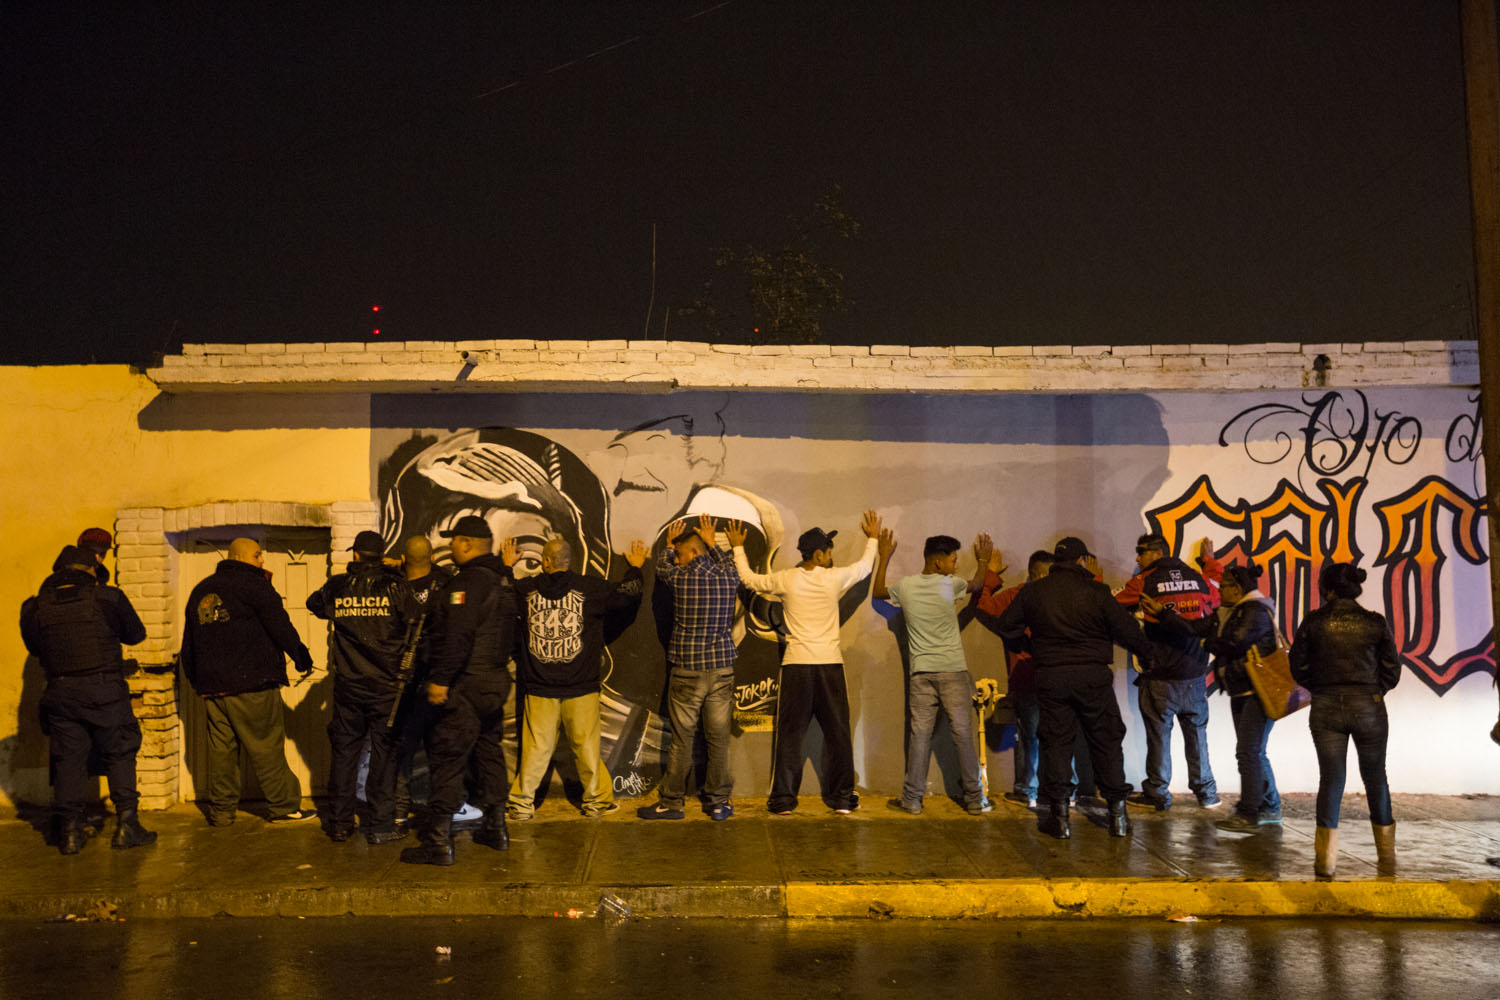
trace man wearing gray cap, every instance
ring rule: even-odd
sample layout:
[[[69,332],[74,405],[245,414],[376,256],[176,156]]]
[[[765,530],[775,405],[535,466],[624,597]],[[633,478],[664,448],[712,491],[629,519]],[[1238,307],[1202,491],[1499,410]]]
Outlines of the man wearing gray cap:
[[[836,534],[814,527],[799,536],[798,547],[803,561],[790,569],[761,574],[751,571],[743,547],[747,532],[737,520],[725,526],[741,582],[753,591],[781,598],[788,635],[778,685],[777,713],[773,733],[773,782],[767,805],[772,814],[785,815],[796,809],[803,768],[802,743],[808,723],[816,717],[824,736],[823,801],[837,813],[850,814],[860,806],[855,784],[849,704],[839,639],[839,600],[845,590],[872,573],[882,521],[873,510],[866,510],[861,526],[868,540],[860,560],[849,566],[835,569],[833,563],[833,539]]]
[[[333,577],[306,600],[308,611],[332,624],[330,650],[334,679],[331,719],[327,728],[331,746],[326,833],[336,842],[348,841],[355,829],[355,795],[359,759],[367,734],[371,743],[366,795],[370,811],[364,836],[372,844],[386,843],[406,836],[395,824],[396,755],[401,729],[388,725],[396,702],[403,694],[399,677],[408,624],[421,614],[409,586],[383,563],[384,542],[378,531],[361,531],[350,548],[354,557],[346,572]]]
[[[1094,559],[1082,540],[1069,535],[1055,545],[1053,567],[1047,576],[1025,584],[998,620],[997,630],[1010,649],[1032,653],[1040,717],[1038,729],[1041,778],[1039,800],[1045,809],[1039,827],[1043,832],[1063,840],[1070,836],[1069,813],[1070,777],[1074,743],[1080,726],[1088,746],[1097,785],[1109,805],[1110,836],[1125,837],[1131,831],[1125,803],[1131,788],[1124,776],[1122,745],[1125,729],[1114,694],[1111,667],[1114,645],[1125,646],[1145,664],[1152,662],[1152,646],[1139,625],[1115,599],[1107,586],[1095,579]]]

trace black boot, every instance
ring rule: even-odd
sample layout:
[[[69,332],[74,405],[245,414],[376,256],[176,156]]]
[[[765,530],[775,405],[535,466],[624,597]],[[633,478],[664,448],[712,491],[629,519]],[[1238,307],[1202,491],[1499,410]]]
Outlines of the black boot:
[[[471,838],[474,843],[484,845],[500,851],[508,850],[510,844],[503,805],[498,807],[487,807],[481,828],[472,834]]]
[[[403,863],[449,866],[455,864],[451,814],[434,818],[422,833],[419,846],[401,850],[400,859]]]
[[[1039,823],[1039,831],[1057,839],[1069,839],[1071,834],[1069,815],[1069,807],[1066,802],[1061,804],[1049,804],[1046,811],[1042,814]]]
[[[83,848],[87,840],[87,836],[82,816],[74,816],[61,820],[58,835],[58,848],[63,855],[71,855],[79,853]]]
[[[138,821],[137,806],[117,808],[116,826],[113,835],[111,845],[113,849],[125,849],[154,844],[157,839],[157,834],[142,827]]]
[[[1113,837],[1123,838],[1131,834],[1131,823],[1127,813],[1126,802],[1122,800],[1109,803],[1109,834]]]

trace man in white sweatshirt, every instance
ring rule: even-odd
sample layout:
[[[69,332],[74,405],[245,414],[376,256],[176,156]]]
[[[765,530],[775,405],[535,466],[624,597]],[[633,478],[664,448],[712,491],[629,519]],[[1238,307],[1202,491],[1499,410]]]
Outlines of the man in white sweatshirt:
[[[861,527],[868,540],[863,554],[856,564],[840,568],[833,567],[833,539],[836,533],[813,527],[799,536],[798,547],[803,560],[796,567],[764,574],[755,573],[749,565],[742,545],[747,534],[737,521],[725,527],[741,582],[751,590],[781,599],[787,632],[778,687],[778,704],[773,736],[773,781],[767,809],[778,815],[789,814],[796,808],[803,768],[802,743],[809,720],[816,717],[824,736],[823,801],[836,812],[846,815],[858,808],[859,800],[855,791],[850,714],[840,641],[839,599],[848,588],[872,573],[882,521],[874,510],[865,511]]]

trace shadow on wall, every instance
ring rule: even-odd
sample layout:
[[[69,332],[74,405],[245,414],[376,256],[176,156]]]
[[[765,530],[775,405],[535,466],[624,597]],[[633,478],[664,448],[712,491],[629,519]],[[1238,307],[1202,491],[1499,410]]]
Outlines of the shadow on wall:
[[[19,806],[24,803],[41,804],[51,799],[48,790],[49,757],[48,740],[41,728],[39,708],[46,683],[45,675],[36,657],[27,655],[21,671],[21,687],[14,735],[0,739],[0,788],[11,802]]]
[[[137,418],[138,426],[142,431],[306,429],[360,428],[367,425],[370,411],[365,395],[357,393],[214,393],[160,393],[140,411]]]
[[[1145,394],[1057,395],[930,395],[908,394],[718,393],[688,392],[656,396],[623,394],[381,395],[372,397],[368,421],[373,428],[543,427],[557,429],[628,429],[675,413],[720,414],[726,433],[742,437],[789,438],[883,442],[1025,444],[1064,446],[1133,445],[1166,446],[1167,438],[1158,403]]]

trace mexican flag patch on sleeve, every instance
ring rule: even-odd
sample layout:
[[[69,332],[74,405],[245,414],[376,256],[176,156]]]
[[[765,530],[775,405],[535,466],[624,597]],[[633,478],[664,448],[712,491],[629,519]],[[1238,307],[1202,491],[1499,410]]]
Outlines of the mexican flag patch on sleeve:
[[[448,602],[451,605],[464,605],[466,602],[466,595],[464,591],[453,591],[449,593]]]

